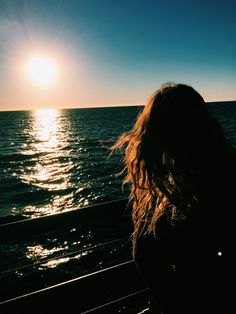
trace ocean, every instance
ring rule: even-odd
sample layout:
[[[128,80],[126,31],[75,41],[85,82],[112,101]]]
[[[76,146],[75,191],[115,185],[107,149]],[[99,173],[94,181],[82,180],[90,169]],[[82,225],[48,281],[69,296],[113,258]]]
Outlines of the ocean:
[[[80,109],[23,111],[11,112],[0,112],[0,223],[5,223],[17,219],[42,217],[48,215],[66,212],[92,205],[117,200],[128,197],[128,190],[121,191],[122,176],[115,175],[122,170],[121,156],[117,153],[109,156],[111,146],[120,134],[131,128],[139,111],[141,106],[132,107],[116,107]],[[32,238],[7,241],[0,239],[0,286],[4,288],[4,292],[0,296],[0,301],[12,297],[38,289],[100,269],[131,259],[130,250],[130,244],[119,231],[121,225],[121,221],[112,221],[102,227],[96,228],[88,223],[77,228],[61,230]],[[236,102],[216,102],[207,104],[211,114],[217,118],[224,129],[227,137],[234,147],[236,147]]]
[[[131,127],[140,107],[119,107],[108,108],[77,109],[65,110],[49,110],[6,112],[0,112],[0,123],[1,127],[0,140],[0,188],[2,196],[0,202],[0,217],[20,215],[29,218],[71,210],[101,202],[113,200],[124,196],[121,187],[121,178],[115,175],[122,169],[122,165],[117,154],[109,157],[109,149],[119,135]]]
[[[124,197],[124,193],[121,189],[121,183],[122,177],[116,177],[117,173],[123,169],[119,154],[114,154],[109,159],[109,148],[119,135],[131,128],[141,107],[136,107],[117,107],[101,108],[54,110],[20,111],[16,112],[0,112],[0,189],[1,193],[0,206],[0,217],[13,216],[20,216],[31,218],[57,213]],[[236,117],[236,102],[210,103],[208,107],[220,122],[224,128],[231,142],[235,145],[236,137],[235,125]]]

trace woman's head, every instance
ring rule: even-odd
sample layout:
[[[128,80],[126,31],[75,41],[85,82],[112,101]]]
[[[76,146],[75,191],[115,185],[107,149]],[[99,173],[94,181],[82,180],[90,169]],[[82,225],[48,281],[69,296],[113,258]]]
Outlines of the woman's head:
[[[175,159],[180,155],[185,155],[198,152],[200,146],[204,144],[209,130],[209,122],[210,118],[204,101],[200,94],[191,87],[183,84],[173,84],[169,83],[163,85],[152,95],[136,122],[135,129],[142,129],[141,133],[143,144],[145,144],[145,149],[149,146],[148,155],[155,156],[155,153],[166,153],[171,157]]]
[[[184,166],[184,167],[201,162],[202,155],[206,152],[210,144],[212,120],[209,115],[204,101],[200,94],[191,87],[183,84],[166,83],[162,85],[150,98],[138,116],[135,124],[132,130],[122,136],[115,145],[115,149],[126,144],[126,164],[129,172],[136,176],[134,168],[137,174],[140,167],[144,167],[148,174],[153,173],[153,167],[157,171],[162,169],[164,165],[172,166],[177,163],[178,167]]]
[[[217,128],[209,114],[205,103],[200,94],[191,87],[183,84],[166,83],[162,85],[151,97],[138,116],[135,124],[131,131],[121,136],[113,147],[113,151],[125,145],[125,166],[127,170],[127,176],[123,183],[131,183],[131,192],[130,197],[133,204],[134,239],[135,242],[139,234],[146,233],[155,232],[156,222],[159,217],[169,209],[181,207],[186,210],[194,204],[198,198],[199,191],[196,186],[196,179],[202,171],[204,165],[210,159],[213,148],[217,146],[215,138]]]

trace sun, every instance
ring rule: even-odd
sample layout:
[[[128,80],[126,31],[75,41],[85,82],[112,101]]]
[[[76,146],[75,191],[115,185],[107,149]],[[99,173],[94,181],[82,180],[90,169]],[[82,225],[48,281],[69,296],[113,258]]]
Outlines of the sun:
[[[36,55],[38,56],[32,56],[26,63],[26,73],[31,82],[40,87],[46,87],[51,85],[55,83],[58,75],[58,68],[56,64],[51,59],[46,56],[40,55]]]

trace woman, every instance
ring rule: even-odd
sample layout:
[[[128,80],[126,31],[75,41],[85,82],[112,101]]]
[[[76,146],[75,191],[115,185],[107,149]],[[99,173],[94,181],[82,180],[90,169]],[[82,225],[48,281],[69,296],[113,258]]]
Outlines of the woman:
[[[226,139],[223,131],[219,124],[210,116],[205,103],[200,94],[191,87],[183,84],[176,84],[168,83],[161,86],[152,96],[139,115],[132,130],[121,136],[111,149],[115,150],[125,146],[125,167],[127,171],[127,176],[123,182],[131,184],[130,202],[132,203],[133,236],[132,238],[134,259],[150,290],[151,302],[150,310],[154,313],[236,313],[236,307],[233,303],[234,297],[230,286],[235,284],[235,273],[233,261],[233,233],[235,221],[235,206],[233,200],[234,186],[231,177],[235,180],[235,152]]]

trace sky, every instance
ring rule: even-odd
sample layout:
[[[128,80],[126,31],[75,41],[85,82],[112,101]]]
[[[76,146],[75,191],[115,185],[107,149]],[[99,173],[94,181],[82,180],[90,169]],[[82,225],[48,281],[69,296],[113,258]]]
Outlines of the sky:
[[[192,86],[208,101],[219,101],[236,100],[236,1],[230,0],[194,0],[190,1],[178,0],[135,0],[27,0],[0,0],[0,111],[9,110],[21,110],[49,108],[70,108],[124,105],[143,105],[150,95],[164,82],[184,83]],[[36,56],[43,56],[52,62],[56,74],[49,84],[41,85],[34,81],[34,75],[41,71],[45,76],[45,71],[41,63],[29,73],[29,62]]]

